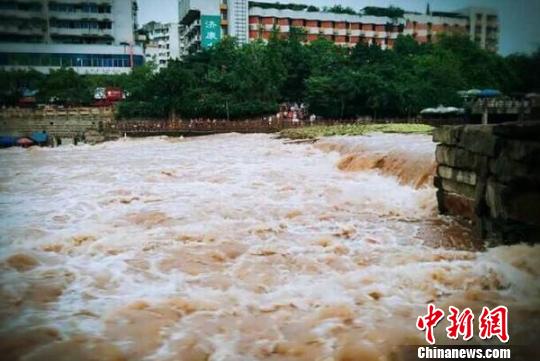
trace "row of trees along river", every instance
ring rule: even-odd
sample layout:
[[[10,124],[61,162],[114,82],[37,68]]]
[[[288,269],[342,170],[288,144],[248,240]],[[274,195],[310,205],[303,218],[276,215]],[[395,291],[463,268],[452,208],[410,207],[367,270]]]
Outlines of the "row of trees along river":
[[[118,116],[126,118],[204,117],[237,119],[276,113],[281,102],[308,103],[313,113],[324,117],[348,118],[360,115],[385,116],[405,116],[417,114],[422,108],[439,105],[461,105],[456,91],[473,88],[497,88],[508,94],[540,91],[540,47],[533,55],[513,54],[505,57],[479,48],[465,37],[443,35],[433,44],[419,44],[410,36],[399,36],[393,50],[383,50],[378,47],[359,44],[351,49],[338,46],[323,38],[304,46],[305,33],[294,28],[288,38],[280,39],[276,30],[268,43],[254,42],[241,47],[233,39],[227,38],[213,48],[171,63],[167,68],[157,72],[151,64],[136,68],[130,75],[78,75],[73,70],[63,69],[44,75],[34,71],[0,72],[1,94],[3,104],[14,102],[22,88],[39,90],[38,97],[44,100],[54,98],[61,99],[70,104],[90,104],[95,87],[115,86],[123,88],[130,96],[117,107]]]

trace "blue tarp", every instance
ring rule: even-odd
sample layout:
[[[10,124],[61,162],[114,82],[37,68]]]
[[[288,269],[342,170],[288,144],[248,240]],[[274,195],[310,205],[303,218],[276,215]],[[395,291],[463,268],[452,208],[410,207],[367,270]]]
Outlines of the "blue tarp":
[[[0,148],[3,148],[15,146],[17,145],[17,137],[9,136],[0,136]]]
[[[501,94],[501,92],[497,90],[493,89],[484,89],[483,91],[482,89],[479,95],[481,97],[493,97],[500,96]]]
[[[485,89],[481,90],[477,89],[469,89],[471,90],[463,91],[459,91],[458,94],[463,97],[482,97],[486,98],[491,97],[496,97],[501,95],[501,91],[494,89]]]
[[[40,144],[45,143],[47,142],[48,138],[48,134],[45,132],[33,132],[30,137],[33,141]]]

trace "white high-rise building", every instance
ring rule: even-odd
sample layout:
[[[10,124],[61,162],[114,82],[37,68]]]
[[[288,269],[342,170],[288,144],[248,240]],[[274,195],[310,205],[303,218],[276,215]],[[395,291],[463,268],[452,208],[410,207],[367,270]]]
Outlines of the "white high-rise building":
[[[147,62],[152,62],[157,65],[158,69],[165,68],[170,60],[179,59],[181,55],[180,52],[180,25],[177,23],[170,23],[164,24],[153,22],[143,25],[143,28],[146,32],[148,40],[145,49],[145,58]]]
[[[488,8],[469,7],[460,11],[463,14],[468,18],[468,29],[470,40],[478,44],[481,48],[496,51],[498,50],[499,36],[499,20],[496,10]]]
[[[133,66],[143,65],[144,60],[142,48],[135,45],[134,32],[136,28],[137,4],[136,0],[60,0],[56,1],[44,0],[1,0],[0,7],[2,18],[0,25],[0,69],[16,69],[33,68],[43,72],[62,67],[71,67],[80,73],[111,74],[129,72]]]

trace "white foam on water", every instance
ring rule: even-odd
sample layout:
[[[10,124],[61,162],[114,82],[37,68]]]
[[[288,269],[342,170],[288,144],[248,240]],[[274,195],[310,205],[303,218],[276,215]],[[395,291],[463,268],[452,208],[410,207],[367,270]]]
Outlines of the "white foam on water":
[[[267,135],[227,135],[181,139],[166,138],[126,139],[93,146],[1,150],[0,155],[0,182],[1,326],[3,334],[45,326],[57,329],[64,340],[80,337],[96,337],[121,350],[128,359],[174,360],[181,354],[187,361],[207,356],[209,360],[299,359],[341,359],[352,338],[380,357],[388,357],[393,346],[422,339],[413,324],[428,302],[460,302],[477,307],[487,303],[507,302],[525,313],[537,309],[540,292],[538,277],[539,246],[500,247],[483,252],[431,247],[445,241],[437,229],[456,226],[450,219],[436,215],[435,190],[428,184],[415,188],[381,170],[341,171],[336,166],[345,153],[382,154],[390,153],[430,160],[435,149],[428,136],[376,135],[368,137],[330,138],[315,146],[304,144],[287,145]],[[40,355],[48,346],[38,345],[19,352]]]

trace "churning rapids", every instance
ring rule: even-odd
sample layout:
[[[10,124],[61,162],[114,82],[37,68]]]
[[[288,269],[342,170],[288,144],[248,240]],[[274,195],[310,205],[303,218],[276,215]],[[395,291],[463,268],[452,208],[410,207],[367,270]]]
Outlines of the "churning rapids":
[[[1,150],[0,155],[1,232],[0,237],[0,351],[3,359],[40,360],[198,360],[221,361],[274,360],[345,361],[394,360],[400,353],[398,345],[421,344],[425,335],[415,329],[416,317],[425,313],[429,301],[442,308],[471,306],[477,315],[482,306],[506,305],[510,308],[510,340],[532,342],[537,336],[540,294],[539,271],[540,248],[520,245],[482,250],[473,246],[468,229],[436,213],[435,189],[431,186],[434,146],[428,136],[390,135],[328,139],[312,144],[287,144],[271,136],[230,134],[186,139],[162,138],[130,139],[90,146]],[[437,328],[438,341],[445,338],[443,326]]]

